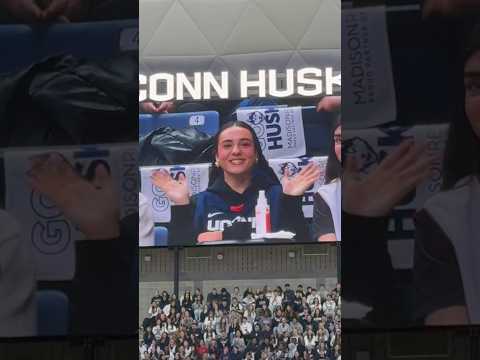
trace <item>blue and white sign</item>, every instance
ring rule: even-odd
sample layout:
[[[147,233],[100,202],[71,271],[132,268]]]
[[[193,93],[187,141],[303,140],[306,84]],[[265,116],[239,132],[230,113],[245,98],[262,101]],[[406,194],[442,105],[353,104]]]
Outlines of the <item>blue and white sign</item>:
[[[114,189],[118,195],[122,217],[138,211],[138,167],[136,158],[137,144],[122,144],[120,145],[99,145],[83,147],[58,147],[22,149],[9,151],[4,153],[7,195],[6,200],[6,209],[21,225],[22,232],[21,236],[31,242],[34,254],[37,279],[49,281],[73,279],[75,271],[75,249],[74,242],[86,238],[47,197],[32,190],[26,174],[30,170],[32,157],[56,152],[65,158],[79,174],[87,180],[91,181],[97,164],[101,163],[108,168],[114,181]]]
[[[241,108],[237,110],[237,120],[247,122],[254,130],[260,142],[264,156],[268,159],[299,157],[306,155],[306,147],[302,115],[302,107],[292,107],[284,108],[270,107],[272,108],[255,109]]]

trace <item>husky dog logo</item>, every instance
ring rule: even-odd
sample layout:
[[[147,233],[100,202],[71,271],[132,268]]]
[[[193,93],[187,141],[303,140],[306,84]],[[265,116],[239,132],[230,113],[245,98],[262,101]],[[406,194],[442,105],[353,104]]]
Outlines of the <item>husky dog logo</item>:
[[[354,137],[343,142],[343,151],[345,155],[355,156],[361,173],[368,173],[371,167],[375,165],[380,163],[382,159],[386,156],[386,151],[381,151],[377,153],[371,145],[365,140],[359,137]]]
[[[248,118],[248,122],[252,128],[253,128],[258,138],[262,138],[264,136],[265,132],[265,127],[264,125],[265,117],[263,113],[259,111],[254,111],[249,114]]]
[[[280,172],[283,177],[285,175],[287,170],[288,170],[289,176],[292,176],[297,174],[301,169],[293,163],[291,162],[286,162],[280,165]]]
[[[182,175],[186,177],[186,168],[181,166],[177,166],[170,168],[170,175],[173,179],[178,180],[180,175]]]
[[[152,201],[152,208],[157,212],[162,212],[166,210],[170,206],[170,202],[167,196],[163,192],[163,196],[159,195],[154,197]]]

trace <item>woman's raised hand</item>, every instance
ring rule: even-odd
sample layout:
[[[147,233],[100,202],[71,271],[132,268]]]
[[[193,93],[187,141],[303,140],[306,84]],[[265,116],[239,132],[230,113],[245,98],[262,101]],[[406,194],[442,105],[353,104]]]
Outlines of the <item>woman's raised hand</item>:
[[[74,224],[85,234],[87,239],[92,240],[113,239],[119,236],[120,230],[120,205],[118,201],[118,194],[108,170],[103,164],[98,164],[95,168],[94,177],[90,182],[79,175],[60,153],[50,153],[35,156],[31,158],[31,168],[27,173],[29,183],[35,191],[49,198],[64,214]]]
[[[179,175],[178,180],[172,179],[169,173],[165,169],[161,169],[153,172],[151,179],[154,185],[164,192],[170,200],[174,202],[177,205],[185,205],[189,204],[189,190],[185,175],[181,174]]]
[[[428,178],[433,158],[427,155],[425,146],[414,145],[412,141],[405,141],[393,152],[384,159],[374,171],[361,179],[354,157],[349,156],[346,160],[342,181],[342,207],[345,212],[355,215],[370,217],[380,217],[388,215],[391,210],[400,203],[403,198],[419,184]]]
[[[310,163],[297,174],[291,177],[288,168],[285,169],[285,173],[281,181],[284,194],[292,196],[301,196],[319,179],[320,175],[320,167],[314,163]]]
[[[321,99],[317,105],[317,109],[316,107],[317,112],[324,111],[331,112],[339,110],[341,107],[341,96],[326,96]]]

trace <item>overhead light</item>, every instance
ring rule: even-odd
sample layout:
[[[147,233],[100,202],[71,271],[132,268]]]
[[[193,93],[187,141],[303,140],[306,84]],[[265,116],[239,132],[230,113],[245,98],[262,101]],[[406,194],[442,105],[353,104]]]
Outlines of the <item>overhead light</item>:
[[[219,259],[219,261],[223,260],[224,256],[223,253],[217,253],[216,257],[218,261]]]
[[[295,251],[289,251],[288,253],[288,257],[292,259],[296,257],[296,255]]]
[[[150,262],[152,258],[151,257],[150,255],[146,255],[145,257],[144,255],[144,261],[146,262]]]

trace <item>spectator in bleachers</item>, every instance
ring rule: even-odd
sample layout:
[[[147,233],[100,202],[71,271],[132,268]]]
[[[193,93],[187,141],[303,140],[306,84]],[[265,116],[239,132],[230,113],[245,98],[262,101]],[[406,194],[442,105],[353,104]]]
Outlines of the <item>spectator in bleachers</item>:
[[[242,310],[238,310],[239,301],[233,296],[230,308],[222,309],[216,306],[216,297],[210,296],[210,303],[206,298],[204,305],[208,313],[203,322],[190,318],[190,312],[182,307],[181,313],[176,313],[175,307],[171,308],[167,317],[165,313],[156,316],[153,334],[150,326],[143,326],[144,332],[143,340],[139,345],[139,358],[157,360],[182,359],[242,359],[274,359],[317,359],[340,360],[341,354],[340,346],[341,336],[339,305],[336,301],[340,298],[340,286],[328,291],[325,298],[320,297],[315,289],[309,288],[310,295],[314,300],[311,307],[304,295],[301,309],[287,302],[279,302],[271,312],[266,303],[261,301],[261,306],[257,306],[258,300],[267,298],[266,293],[287,295],[290,286],[284,288],[278,287],[271,291],[267,288],[256,289],[248,288],[244,293],[245,297],[251,296],[254,302]],[[195,295],[198,303],[202,297],[201,291],[197,290]],[[190,297],[187,290],[180,301],[184,303],[185,298]],[[333,308],[336,309],[333,316],[325,314]],[[236,289],[233,293],[240,294],[240,289]],[[301,296],[301,290],[296,293]],[[213,288],[210,294],[214,295]]]
[[[203,296],[200,289],[197,288],[195,291],[195,293],[193,297],[193,298],[195,301],[198,297],[200,303],[203,303]]]
[[[289,230],[296,234],[297,240],[310,240],[309,230],[304,217],[301,204],[302,195],[321,176],[319,167],[311,163],[295,175],[286,174],[280,183],[263,155],[259,141],[253,129],[244,122],[234,121],[225,124],[216,135],[214,141],[214,150],[215,158],[211,167],[210,184],[207,190],[190,197],[188,184],[185,180],[185,176],[180,175],[178,180],[172,179],[169,173],[163,169],[152,173],[152,183],[166,193],[167,197],[177,205],[172,208],[171,239],[190,239],[201,242],[228,239],[238,240],[251,238],[252,222],[255,217],[255,208],[260,190],[264,190],[270,206],[271,231]]]
[[[283,301],[288,304],[292,304],[294,302],[295,294],[288,283],[286,284],[285,285],[284,297]]]
[[[151,300],[151,304],[156,303],[158,306],[159,304],[159,303],[162,297],[159,290],[156,290],[155,294],[152,298]]]
[[[238,287],[235,287],[233,293],[232,292],[232,297],[234,297],[238,299],[241,297],[240,290]]]
[[[218,297],[217,289],[215,288],[213,288],[211,292],[207,295],[207,302],[209,303],[213,303],[213,301],[218,301],[219,295]]]
[[[220,295],[220,299],[222,303],[225,302],[224,306],[228,307],[230,305],[231,297],[230,293],[224,288],[222,288],[221,291]]]
[[[190,291],[185,291],[183,298],[181,302],[181,306],[186,308],[190,311],[192,310],[193,300],[192,296]]]

